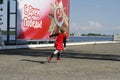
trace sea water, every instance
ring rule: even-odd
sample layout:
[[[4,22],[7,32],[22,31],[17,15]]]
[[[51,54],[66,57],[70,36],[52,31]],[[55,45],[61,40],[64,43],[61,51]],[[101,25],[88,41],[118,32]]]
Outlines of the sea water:
[[[69,42],[86,42],[99,41],[112,41],[113,39],[113,37],[111,36],[72,36],[69,38]]]
[[[68,40],[70,42],[86,42],[99,41],[112,41],[113,39],[113,37],[111,36],[70,36]],[[10,38],[10,40],[15,40],[15,36],[11,35]],[[7,40],[7,39],[6,35],[2,35],[3,40]]]

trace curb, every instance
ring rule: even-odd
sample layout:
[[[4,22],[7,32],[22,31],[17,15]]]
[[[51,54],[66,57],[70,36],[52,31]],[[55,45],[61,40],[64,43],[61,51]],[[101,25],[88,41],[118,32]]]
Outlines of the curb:
[[[10,46],[12,45],[8,46],[0,46],[0,50],[5,50],[8,49],[6,50],[13,49],[17,49],[28,48],[32,48],[30,49],[35,48],[46,47],[50,47],[55,45],[53,44],[32,44],[28,45],[14,45]],[[112,43],[119,43],[116,41],[100,41],[98,42],[73,42],[67,43],[67,46],[82,45],[93,44],[99,44]]]

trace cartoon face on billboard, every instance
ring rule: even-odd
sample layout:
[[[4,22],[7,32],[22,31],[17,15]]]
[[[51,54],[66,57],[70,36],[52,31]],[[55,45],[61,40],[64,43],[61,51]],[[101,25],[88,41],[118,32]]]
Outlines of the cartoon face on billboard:
[[[68,25],[69,23],[69,0],[36,0],[38,1],[34,0],[18,0],[18,18],[17,22],[18,20],[17,31],[17,37],[18,39],[33,40],[38,40],[47,39],[49,35],[55,33],[59,32],[59,28],[61,27],[65,27],[65,28],[69,29]],[[69,34],[68,32],[67,34]]]
[[[54,16],[55,20],[56,23],[59,27],[63,25],[64,20],[63,11],[61,6],[57,6],[54,12]]]

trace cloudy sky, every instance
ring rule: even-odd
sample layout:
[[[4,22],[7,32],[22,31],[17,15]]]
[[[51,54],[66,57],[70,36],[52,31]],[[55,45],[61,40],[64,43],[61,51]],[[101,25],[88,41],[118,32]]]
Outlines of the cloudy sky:
[[[110,34],[117,34],[119,33],[120,35],[120,0],[71,0],[70,3],[70,32],[85,33],[93,33]]]

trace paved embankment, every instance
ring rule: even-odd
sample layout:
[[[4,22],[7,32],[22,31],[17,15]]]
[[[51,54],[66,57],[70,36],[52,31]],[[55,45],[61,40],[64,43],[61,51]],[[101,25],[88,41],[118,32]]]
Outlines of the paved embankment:
[[[26,49],[2,50],[0,52],[0,80],[119,80],[120,78],[120,45],[119,43],[109,44],[92,44],[86,45],[68,46],[66,51],[62,53],[62,60],[60,63],[56,63],[55,57],[52,63],[47,63],[47,61],[46,57],[51,53],[55,50],[54,49],[53,47],[41,48]]]

